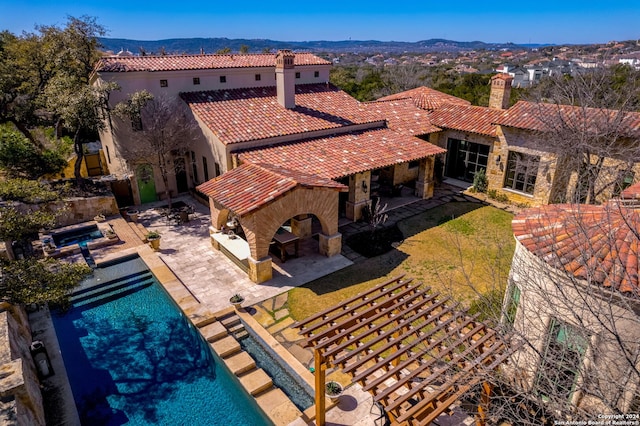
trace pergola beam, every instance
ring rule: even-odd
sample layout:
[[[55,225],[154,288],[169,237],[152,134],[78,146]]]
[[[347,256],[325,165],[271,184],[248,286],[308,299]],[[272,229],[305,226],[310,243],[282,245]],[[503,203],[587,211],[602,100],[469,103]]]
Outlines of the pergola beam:
[[[462,395],[486,377],[488,372],[500,366],[513,352],[495,332],[467,314],[447,305],[448,299],[441,300],[439,296],[400,276],[385,282],[367,291],[296,324],[308,345],[314,346],[316,369],[316,420],[318,425],[324,424],[325,395],[324,388],[326,365],[340,366],[374,396],[374,400],[382,402],[394,423],[427,424],[443,412]],[[438,381],[448,373],[454,373],[443,385]]]

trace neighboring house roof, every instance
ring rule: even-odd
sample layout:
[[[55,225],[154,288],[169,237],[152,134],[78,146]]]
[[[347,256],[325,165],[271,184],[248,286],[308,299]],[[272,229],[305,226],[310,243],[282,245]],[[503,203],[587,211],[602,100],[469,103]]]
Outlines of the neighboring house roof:
[[[623,190],[621,194],[621,198],[626,199],[640,199],[640,182],[638,182],[634,184]]]
[[[433,125],[429,118],[429,111],[426,111],[416,106],[412,99],[407,98],[391,101],[377,101],[366,103],[368,109],[380,115],[380,117],[387,120],[388,127],[402,134],[417,136],[441,131],[441,129]]]
[[[424,110],[434,110],[445,104],[470,105],[470,102],[448,94],[423,86],[416,88],[379,98],[377,101],[388,101],[409,98],[413,99],[415,105]]]
[[[343,191],[348,190],[346,186],[329,179],[285,169],[271,165],[246,163],[198,186],[197,189],[240,216],[247,214],[274,200],[280,196],[297,187],[323,187]]]
[[[430,121],[438,127],[457,130],[485,135],[495,137],[496,135],[496,127],[493,123],[501,117],[505,111],[503,110],[477,106],[463,105],[444,105],[429,114]]]
[[[302,135],[306,132],[333,129],[355,124],[365,124],[384,120],[379,115],[371,112],[362,104],[343,91],[330,84],[316,84],[296,85],[295,108],[287,109],[280,105],[277,100],[276,87],[253,88],[182,93],[181,96],[191,109],[224,144],[229,144],[296,134]]]
[[[523,211],[513,219],[512,224],[515,237],[525,248],[551,266],[562,269],[576,277],[617,290],[628,295],[640,296],[639,274],[640,224],[640,212],[611,202],[604,205],[570,205],[556,204]]]
[[[640,137],[640,113],[596,108],[584,108],[577,106],[520,101],[506,111],[496,120],[495,124],[528,130],[544,132],[556,128],[566,127],[568,122],[570,127],[578,129],[583,127],[590,132],[603,135],[610,134],[615,131],[622,136],[633,137]]]
[[[173,55],[151,56],[116,56],[102,57],[98,62],[95,68],[95,72],[135,72],[146,71],[150,72],[165,71],[212,69],[247,68],[252,67],[275,67],[276,54],[204,54],[202,55]],[[310,53],[295,53],[294,66],[317,65],[329,65],[332,63]]]
[[[334,179],[374,169],[419,159],[446,152],[445,150],[415,137],[405,136],[386,128],[337,135],[332,137],[316,138],[303,141],[247,151],[240,153],[240,159],[247,162],[272,164],[284,168],[322,177]]]

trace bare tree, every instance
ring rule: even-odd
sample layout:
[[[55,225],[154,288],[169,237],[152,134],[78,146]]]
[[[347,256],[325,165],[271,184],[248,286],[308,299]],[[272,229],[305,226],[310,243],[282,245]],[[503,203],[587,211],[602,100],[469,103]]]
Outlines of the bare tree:
[[[171,206],[171,197],[169,177],[184,170],[185,162],[176,160],[185,156],[193,145],[196,132],[198,126],[186,106],[179,98],[155,97],[144,90],[131,94],[128,99],[120,103],[114,107],[115,116],[121,118],[114,125],[114,130],[118,137],[115,139],[120,156],[128,162],[130,166],[148,165],[160,173],[169,207]]]
[[[551,77],[535,87],[529,96],[532,105],[522,104],[538,122],[537,146],[540,150],[556,154],[559,166],[556,173],[557,188],[568,188],[567,192],[554,194],[555,201],[595,204],[608,194],[617,192],[617,186],[629,175],[640,157],[640,133],[637,128],[638,112],[640,105],[640,73],[625,65],[580,72],[572,76],[562,76]]]
[[[498,282],[476,302],[476,308],[510,340],[512,346],[519,348],[504,367],[497,373],[486,371],[486,379],[495,386],[486,408],[491,418],[509,420],[511,424],[526,425],[552,424],[558,420],[583,420],[626,419],[625,414],[637,415],[640,407],[640,291],[637,250],[640,245],[640,217],[637,209],[617,200],[602,206],[568,205],[552,205],[523,212],[513,220],[517,243],[503,303],[497,302],[495,295],[502,293],[505,284]],[[478,290],[481,286],[468,280],[467,285]]]

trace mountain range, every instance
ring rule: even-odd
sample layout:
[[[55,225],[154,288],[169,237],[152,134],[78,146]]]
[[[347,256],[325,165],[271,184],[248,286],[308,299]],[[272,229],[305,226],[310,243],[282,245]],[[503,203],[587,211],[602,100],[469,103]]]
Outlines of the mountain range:
[[[227,48],[234,52],[238,52],[242,46],[248,46],[248,53],[259,53],[267,51],[275,51],[279,49],[290,49],[298,51],[345,53],[401,53],[405,52],[418,53],[443,52],[456,52],[472,50],[490,50],[528,48],[537,47],[542,45],[518,45],[511,43],[487,43],[479,41],[463,42],[440,39],[432,39],[414,42],[379,41],[373,40],[358,41],[354,40],[332,41],[280,41],[264,39],[194,38],[185,38],[148,41],[112,38],[99,38],[104,50],[116,53],[122,50],[131,52],[135,54],[159,54],[163,52],[167,54],[183,54],[214,53]]]

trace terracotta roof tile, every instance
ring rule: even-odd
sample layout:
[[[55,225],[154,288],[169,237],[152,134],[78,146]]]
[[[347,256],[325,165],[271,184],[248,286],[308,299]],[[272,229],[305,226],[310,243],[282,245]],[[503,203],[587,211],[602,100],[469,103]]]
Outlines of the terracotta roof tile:
[[[569,126],[578,130],[584,130],[596,134],[609,134],[614,131],[623,136],[632,137],[640,137],[640,112],[622,112],[614,110],[591,108],[583,108],[575,106],[546,103],[537,103],[525,101],[519,101],[496,119],[495,123],[500,125],[542,132]]]
[[[470,102],[425,86],[421,86],[416,88],[379,98],[378,101],[384,101],[397,100],[409,98],[412,99],[416,106],[425,110],[434,110],[446,104],[470,105]]]
[[[224,144],[228,144],[322,130],[332,129],[355,124],[373,123],[384,120],[379,115],[370,111],[354,98],[330,84],[308,84],[296,86],[295,109],[286,109],[277,102],[276,87],[253,88],[184,93],[180,95],[193,111]]]
[[[561,268],[578,278],[612,288],[624,293],[640,297],[640,284],[638,274],[638,259],[640,223],[640,212],[611,202],[603,206],[581,205],[551,205],[523,211],[513,219],[512,226],[515,238],[528,250],[553,267]]]
[[[289,144],[284,144],[272,147],[245,151],[240,154],[241,160],[246,162],[272,164],[284,168],[327,178],[334,179],[365,171],[419,159],[445,152],[445,150],[415,137],[405,136],[388,129],[373,130],[343,134],[330,137],[316,138]]]
[[[623,190],[621,194],[621,198],[626,199],[640,199],[640,182],[638,182],[634,184]]]
[[[368,109],[380,115],[380,117],[386,119],[388,127],[403,134],[408,135],[418,136],[440,131],[441,129],[433,125],[429,118],[429,112],[422,109],[416,106],[412,99],[406,98],[404,99],[385,101],[378,101],[370,102],[365,104]]]
[[[255,164],[247,163],[196,187],[202,193],[214,199],[238,215],[242,216],[265,205],[298,186],[312,186],[330,188],[340,191],[349,190],[346,186],[332,180],[281,168],[273,165]]]
[[[174,55],[152,56],[110,56],[101,58],[95,68],[96,72],[133,72],[146,71],[150,72],[165,71],[210,69],[222,69],[256,67],[275,67],[276,54],[228,54],[222,55],[212,54],[204,55]],[[296,67],[310,65],[330,65],[330,62],[310,53],[296,53],[294,63]]]
[[[436,126],[495,137],[496,135],[496,127],[493,123],[503,115],[504,111],[485,107],[465,105],[443,105],[439,108],[431,113],[429,117],[432,123]]]

